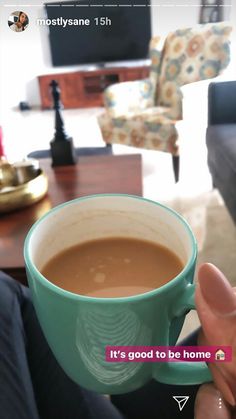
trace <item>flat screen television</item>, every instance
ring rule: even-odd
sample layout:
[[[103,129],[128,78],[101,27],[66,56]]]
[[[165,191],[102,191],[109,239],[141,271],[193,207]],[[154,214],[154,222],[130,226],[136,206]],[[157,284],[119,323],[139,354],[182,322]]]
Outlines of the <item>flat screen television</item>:
[[[86,64],[108,64],[114,62],[146,59],[148,55],[148,47],[151,36],[151,28],[150,7],[146,1],[140,0],[82,0],[80,1],[67,1],[45,4],[46,12],[46,23],[49,29],[49,36],[52,61],[54,66],[64,66]]]

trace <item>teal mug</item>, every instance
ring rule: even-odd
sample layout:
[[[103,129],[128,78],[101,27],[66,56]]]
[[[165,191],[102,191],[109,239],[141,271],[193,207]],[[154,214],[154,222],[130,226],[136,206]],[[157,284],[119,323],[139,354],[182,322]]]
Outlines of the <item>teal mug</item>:
[[[165,383],[171,384],[192,385],[212,380],[208,367],[203,363],[163,363],[107,362],[105,358],[105,346],[172,346],[176,344],[187,312],[194,307],[194,287],[193,282],[197,253],[196,241],[190,228],[184,219],[173,210],[158,203],[135,196],[106,194],[83,197],[66,203],[54,208],[33,225],[26,238],[24,253],[28,280],[38,318],[47,340],[57,360],[69,377],[82,386],[100,393],[117,394],[132,391],[142,386],[152,378]],[[75,294],[58,287],[45,278],[40,272],[43,266],[54,256],[65,249],[77,244],[95,239],[110,237],[125,237],[143,239],[163,245],[175,253],[183,262],[184,268],[177,276],[160,288],[138,295],[119,298],[97,298]]]

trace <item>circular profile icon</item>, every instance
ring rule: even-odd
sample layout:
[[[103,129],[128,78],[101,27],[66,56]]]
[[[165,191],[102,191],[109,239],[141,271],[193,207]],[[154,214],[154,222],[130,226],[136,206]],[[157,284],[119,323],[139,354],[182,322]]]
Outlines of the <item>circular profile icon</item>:
[[[29,19],[26,13],[22,11],[15,11],[11,13],[8,19],[8,25],[12,31],[17,32],[22,32],[26,29],[27,29],[29,23]]]

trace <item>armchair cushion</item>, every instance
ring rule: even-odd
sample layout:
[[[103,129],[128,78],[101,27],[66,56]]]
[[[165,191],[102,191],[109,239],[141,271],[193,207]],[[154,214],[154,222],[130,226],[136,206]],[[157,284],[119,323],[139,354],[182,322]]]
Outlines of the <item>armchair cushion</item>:
[[[115,117],[119,117],[123,115],[127,115],[142,111],[144,109],[154,106],[154,88],[152,83],[150,79],[140,80],[127,82],[117,83],[112,85],[105,90],[104,95],[104,101],[106,109],[110,116]]]
[[[165,80],[167,81],[163,81],[163,84],[157,86],[157,99],[156,101],[159,106],[169,107],[169,114],[172,119],[177,120],[181,120],[183,116],[182,104],[183,98],[183,94],[180,87],[174,82],[169,80]]]
[[[169,108],[165,108],[155,107],[136,114],[124,115],[118,118],[114,118],[106,113],[101,114],[98,118],[104,141],[109,144],[115,143],[148,149],[153,149],[170,152],[176,156],[178,153],[178,147],[177,140],[178,136],[174,121],[168,117]]]

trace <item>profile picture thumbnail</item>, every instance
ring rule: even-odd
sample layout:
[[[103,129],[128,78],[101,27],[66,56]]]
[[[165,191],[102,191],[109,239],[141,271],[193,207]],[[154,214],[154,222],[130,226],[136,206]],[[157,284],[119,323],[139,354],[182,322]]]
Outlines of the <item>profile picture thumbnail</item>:
[[[22,32],[26,30],[28,26],[29,22],[29,20],[28,16],[25,12],[21,11],[15,11],[11,13],[8,19],[8,25],[12,31],[17,32]]]

